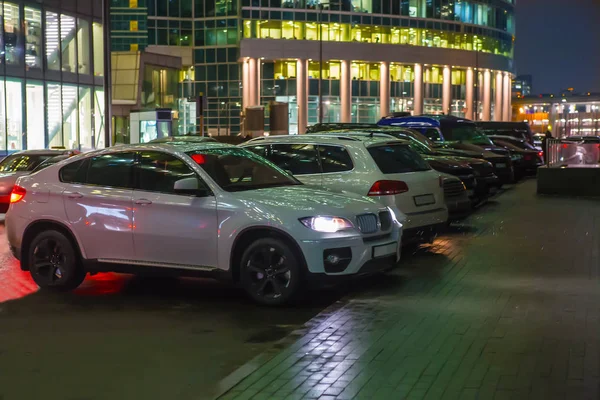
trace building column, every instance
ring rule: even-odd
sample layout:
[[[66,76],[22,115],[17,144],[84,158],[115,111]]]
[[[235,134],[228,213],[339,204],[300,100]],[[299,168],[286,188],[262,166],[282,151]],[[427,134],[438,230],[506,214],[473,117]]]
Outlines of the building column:
[[[450,66],[444,66],[443,71],[442,104],[442,108],[443,114],[449,115],[451,110],[452,96],[452,72]]]
[[[474,119],[474,112],[475,108],[474,101],[474,72],[473,68],[468,68],[466,72],[466,107],[465,118],[472,120]]]
[[[307,65],[308,61],[303,59],[298,59],[296,69],[297,88],[296,89],[297,93],[296,97],[297,101],[298,113],[297,111],[298,119],[297,124],[298,134],[304,134],[306,131],[308,119],[308,86]]]
[[[248,102],[248,106],[254,106],[259,105],[259,90],[258,73],[258,69],[259,65],[256,58],[248,58],[248,77],[249,85]]]
[[[491,71],[486,69],[483,73],[483,101],[482,108],[483,108],[482,115],[482,121],[491,121]]]
[[[242,103],[243,111],[250,106],[249,93],[250,93],[249,70],[249,61],[247,58],[242,61]]]
[[[381,118],[387,117],[390,113],[390,62],[381,62],[380,71],[380,114]]]
[[[341,63],[340,90],[340,103],[341,109],[340,122],[344,123],[348,123],[352,122],[351,107],[352,109],[352,92],[351,69],[351,60],[342,60]]]
[[[512,107],[511,103],[512,95],[512,81],[510,73],[504,73],[504,87],[503,91],[504,93],[503,110],[503,114],[502,119],[505,121],[511,121],[512,117]]]
[[[504,84],[503,73],[498,71],[496,74],[495,85],[495,98],[494,121],[501,121],[503,117],[503,98]]]
[[[413,115],[419,115],[423,114],[424,99],[423,98],[423,64],[414,64],[414,100],[413,98],[414,105],[414,110]]]

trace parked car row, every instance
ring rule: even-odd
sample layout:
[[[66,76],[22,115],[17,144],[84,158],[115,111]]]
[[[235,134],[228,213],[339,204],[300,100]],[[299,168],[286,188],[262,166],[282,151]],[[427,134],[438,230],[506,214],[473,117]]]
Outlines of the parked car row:
[[[397,266],[404,243],[431,242],[450,220],[466,215],[495,188],[512,181],[514,151],[494,144],[468,121],[455,121],[450,133],[445,131],[446,121],[428,117],[432,127],[405,126],[405,120],[388,126],[317,126],[307,135],[260,137],[235,146],[200,137],[171,138],[158,143],[114,147],[78,155],[54,154],[29,167],[14,168],[23,172],[12,185],[5,225],[11,251],[40,287],[69,291],[81,285],[86,275],[105,271],[215,277],[235,281],[257,302],[269,305],[285,304],[297,295],[305,285],[328,283],[389,270]],[[26,151],[10,157],[31,157]],[[436,134],[426,134],[435,127]]]

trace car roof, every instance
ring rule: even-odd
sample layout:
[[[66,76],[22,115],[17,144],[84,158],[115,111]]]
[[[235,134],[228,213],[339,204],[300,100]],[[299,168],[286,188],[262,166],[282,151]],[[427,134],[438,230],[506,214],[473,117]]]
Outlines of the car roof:
[[[156,143],[136,144],[120,145],[94,151],[85,153],[75,157],[78,159],[94,156],[118,152],[131,151],[161,151],[175,154],[212,149],[227,148],[234,148],[237,146],[216,142],[189,142],[185,143],[181,142],[172,142],[168,143]]]
[[[366,147],[392,142],[399,144],[408,144],[408,141],[398,139],[386,134],[384,135],[371,134],[360,130],[345,130],[340,132],[319,133],[298,135],[282,135],[256,138],[242,144],[242,146],[248,144],[271,143],[291,143],[307,141],[313,141],[325,144],[329,144],[360,145]]]
[[[44,149],[41,149],[37,150],[26,150],[17,152],[12,154],[13,155],[44,155],[55,156],[62,155],[67,153],[72,150],[62,150]]]

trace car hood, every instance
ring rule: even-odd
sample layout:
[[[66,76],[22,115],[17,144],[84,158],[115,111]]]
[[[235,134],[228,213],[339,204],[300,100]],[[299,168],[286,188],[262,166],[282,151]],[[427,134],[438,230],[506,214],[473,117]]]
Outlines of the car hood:
[[[352,218],[363,213],[376,213],[385,207],[381,204],[370,198],[351,193],[342,193],[318,189],[303,185],[269,188],[231,193],[240,201],[250,207],[262,206],[272,211],[280,211],[284,214],[293,215],[299,218],[308,216],[325,215]]]
[[[17,179],[22,176],[30,174],[27,172],[10,172],[6,173],[0,173],[0,195],[6,194],[11,192],[15,184]]]
[[[429,163],[431,167],[438,171],[453,175],[458,174],[467,174],[472,173],[471,169],[468,164],[468,163],[458,159],[453,159],[453,157],[437,156],[424,155],[423,158]]]

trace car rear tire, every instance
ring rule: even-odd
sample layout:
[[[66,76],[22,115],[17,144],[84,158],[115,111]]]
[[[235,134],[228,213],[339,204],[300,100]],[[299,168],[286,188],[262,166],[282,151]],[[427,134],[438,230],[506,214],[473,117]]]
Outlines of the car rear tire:
[[[242,255],[240,269],[240,283],[248,295],[256,302],[264,305],[277,306],[288,303],[298,294],[301,284],[301,263],[297,256],[287,243],[277,238],[264,238],[252,242]]]
[[[71,291],[78,287],[85,279],[86,273],[81,265],[78,253],[71,241],[61,232],[54,230],[39,232],[31,242],[28,248],[28,261],[30,273],[34,281],[40,288],[58,291]]]

